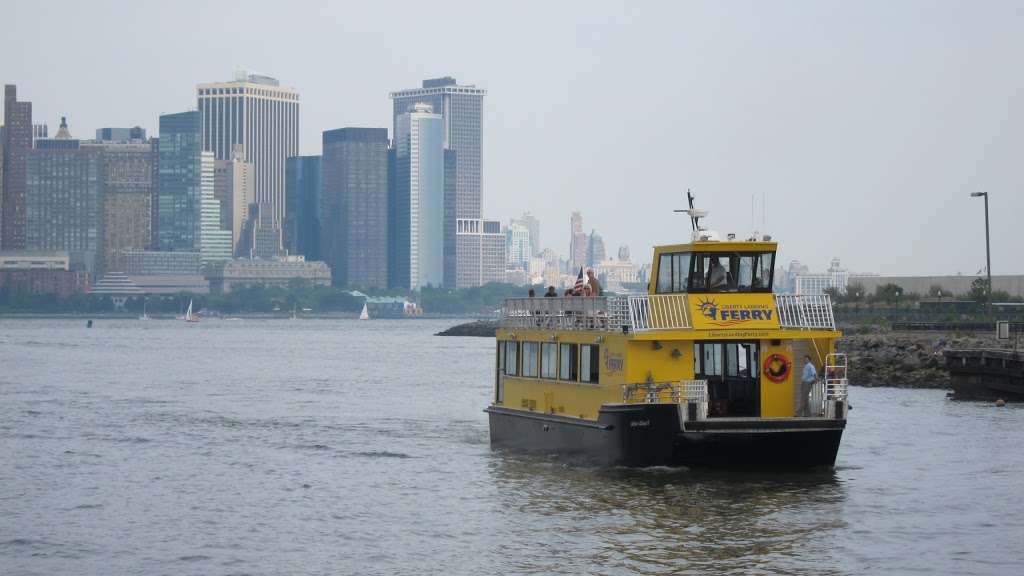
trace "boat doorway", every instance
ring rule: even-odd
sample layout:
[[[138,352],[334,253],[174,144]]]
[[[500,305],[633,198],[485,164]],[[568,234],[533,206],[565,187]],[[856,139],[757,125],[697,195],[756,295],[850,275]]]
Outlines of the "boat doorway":
[[[709,402],[708,417],[760,417],[760,354],[758,342],[729,341],[727,342],[694,342],[695,378],[706,380],[708,384]]]

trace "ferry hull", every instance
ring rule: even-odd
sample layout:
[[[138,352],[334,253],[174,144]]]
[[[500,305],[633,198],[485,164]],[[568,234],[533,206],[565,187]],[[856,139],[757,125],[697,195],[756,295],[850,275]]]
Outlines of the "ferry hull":
[[[570,460],[610,466],[697,466],[744,468],[802,468],[834,465],[845,421],[824,419],[712,419],[681,425],[677,406],[672,404],[608,405],[602,408],[597,422],[499,407],[488,408],[492,447],[516,451],[557,454]]]

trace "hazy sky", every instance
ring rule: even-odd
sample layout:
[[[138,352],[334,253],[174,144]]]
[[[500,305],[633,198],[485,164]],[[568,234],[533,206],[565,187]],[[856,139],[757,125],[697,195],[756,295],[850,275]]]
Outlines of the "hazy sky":
[[[73,135],[91,138],[96,127],[141,125],[155,136],[158,115],[193,108],[195,83],[230,79],[238,66],[269,74],[301,92],[301,152],[318,155],[322,130],[348,126],[391,127],[389,91],[418,86],[423,78],[449,75],[486,89],[483,162],[485,217],[504,221],[528,209],[541,219],[543,245],[568,253],[570,211],[582,210],[586,229],[597,228],[612,255],[619,244],[629,244],[636,260],[648,261],[651,244],[686,241],[689,221],[671,210],[683,207],[685,188],[693,188],[701,205],[711,210],[710,227],[742,236],[751,231],[751,198],[757,196],[757,228],[761,228],[761,198],[767,199],[767,231],[781,242],[780,260],[799,259],[818,271],[837,255],[849,269],[890,274],[974,273],[984,265],[983,202],[967,197],[974,190],[990,191],[994,273],[1024,273],[1024,143],[1021,107],[1024,101],[1024,2],[520,2],[97,2],[34,2],[11,0],[0,6],[0,82],[18,84],[20,97],[34,102],[34,116],[55,131],[59,115],[67,114]]]

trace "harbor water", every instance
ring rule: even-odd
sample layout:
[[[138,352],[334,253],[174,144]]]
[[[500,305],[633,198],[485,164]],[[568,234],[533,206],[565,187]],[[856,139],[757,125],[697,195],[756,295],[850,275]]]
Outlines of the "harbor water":
[[[432,336],[454,322],[427,320],[204,320],[197,324],[166,320],[97,320],[90,330],[83,320],[2,320],[0,324],[0,574],[533,574],[1018,574],[1024,557],[1024,406],[949,401],[942,390],[852,389],[853,408],[835,469],[795,473],[746,473],[677,469],[608,469],[567,466],[551,459],[491,452],[484,412],[493,390],[494,340]]]

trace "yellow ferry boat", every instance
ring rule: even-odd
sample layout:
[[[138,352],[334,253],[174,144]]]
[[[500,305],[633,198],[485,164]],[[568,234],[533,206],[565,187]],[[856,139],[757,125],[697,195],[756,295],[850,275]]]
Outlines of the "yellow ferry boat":
[[[493,448],[562,454],[608,465],[766,466],[801,467],[834,465],[847,415],[847,368],[845,356],[836,352],[837,332],[829,296],[773,294],[773,275],[777,245],[770,237],[722,240],[699,224],[706,213],[694,209],[691,195],[689,211],[694,235],[689,243],[656,247],[647,295],[507,299],[497,334],[494,398],[487,410]],[[818,377],[806,395],[801,392],[801,375],[808,355]]]

